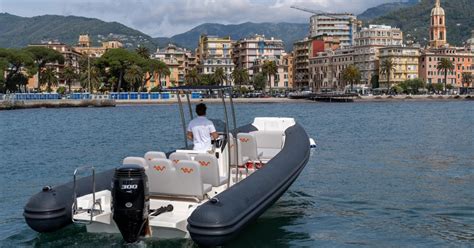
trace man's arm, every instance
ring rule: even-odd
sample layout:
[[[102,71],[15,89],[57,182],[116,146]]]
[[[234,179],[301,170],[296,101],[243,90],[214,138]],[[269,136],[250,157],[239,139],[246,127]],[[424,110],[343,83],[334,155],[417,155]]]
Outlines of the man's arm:
[[[217,132],[213,132],[212,131],[211,136],[213,140],[217,140],[219,138],[219,134]]]
[[[187,137],[189,140],[193,140],[193,133],[189,131],[187,131]]]

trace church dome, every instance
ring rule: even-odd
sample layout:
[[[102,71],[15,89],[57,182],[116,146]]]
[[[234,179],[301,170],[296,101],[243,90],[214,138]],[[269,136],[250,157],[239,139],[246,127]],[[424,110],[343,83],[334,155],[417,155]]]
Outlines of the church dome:
[[[441,7],[440,0],[436,0],[435,2],[435,6],[432,10],[431,12],[431,16],[444,16],[445,14],[445,12],[443,8]]]

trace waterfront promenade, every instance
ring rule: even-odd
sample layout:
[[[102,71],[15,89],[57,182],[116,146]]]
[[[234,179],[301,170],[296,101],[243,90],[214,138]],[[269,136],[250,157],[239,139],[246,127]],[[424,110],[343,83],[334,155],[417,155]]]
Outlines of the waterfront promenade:
[[[58,108],[81,107],[114,107],[117,105],[151,105],[174,104],[178,103],[178,98],[145,100],[115,100],[105,99],[100,99],[75,100],[67,99],[45,100],[29,100],[25,101],[19,100],[12,101],[8,100],[4,100],[0,101],[0,110],[24,109],[31,108]],[[474,95],[396,95],[394,96],[357,96],[353,98],[353,102],[381,102],[402,101],[407,102],[414,101],[459,101],[474,100]],[[274,98],[233,98],[233,102],[237,104],[246,103],[253,103],[257,104],[262,103],[312,103],[317,104],[317,102],[311,101],[304,99]],[[206,103],[221,103],[222,99],[220,98],[200,98],[196,99],[190,99],[191,103],[205,102]],[[225,101],[229,101],[228,97]],[[185,102],[187,100],[181,99]]]

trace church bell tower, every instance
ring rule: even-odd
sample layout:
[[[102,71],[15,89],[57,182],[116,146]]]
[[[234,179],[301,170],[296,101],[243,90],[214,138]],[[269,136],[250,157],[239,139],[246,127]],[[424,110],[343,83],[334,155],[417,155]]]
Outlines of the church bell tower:
[[[440,4],[440,0],[436,0],[435,5],[431,12],[431,16],[430,35],[430,46],[433,47],[439,47],[443,46],[447,44],[446,31],[446,23],[445,12],[443,8],[442,8]]]

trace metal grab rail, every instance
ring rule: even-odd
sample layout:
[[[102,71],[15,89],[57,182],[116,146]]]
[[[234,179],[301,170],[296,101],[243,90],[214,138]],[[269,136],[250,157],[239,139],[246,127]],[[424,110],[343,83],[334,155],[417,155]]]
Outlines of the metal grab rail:
[[[95,195],[96,191],[95,188],[96,184],[95,179],[95,168],[92,166],[82,166],[84,167],[79,167],[75,169],[73,179],[73,197],[74,201],[72,205],[72,222],[75,223],[91,224],[93,221],[94,213],[97,212],[102,213],[103,211],[102,206],[100,201],[96,201],[96,197]],[[79,209],[77,207],[77,175],[80,171],[84,171],[90,169],[92,172],[92,196],[93,200],[92,207],[91,209]],[[87,222],[81,221],[77,221],[74,219],[74,215],[80,212],[79,210],[82,210],[82,212],[85,212],[85,211],[90,212],[90,220]],[[94,208],[97,204],[99,207],[99,209]]]

